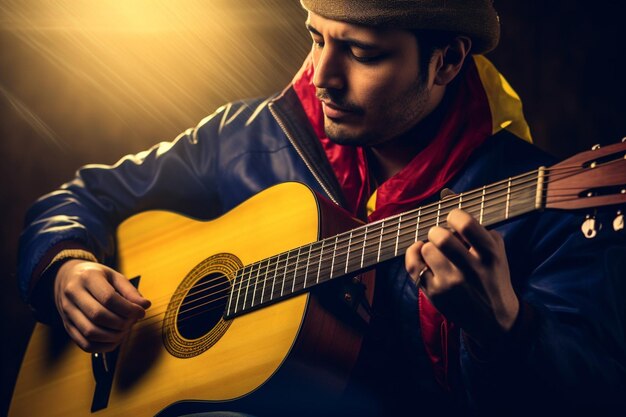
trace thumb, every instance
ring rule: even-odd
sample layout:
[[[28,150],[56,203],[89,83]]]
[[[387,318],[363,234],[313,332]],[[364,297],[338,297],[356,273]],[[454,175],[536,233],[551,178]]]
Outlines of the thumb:
[[[140,294],[140,293],[131,283],[125,276],[115,271],[111,271],[111,283],[118,293],[131,302],[136,304],[140,306],[145,309],[149,308],[151,306],[151,302]]]

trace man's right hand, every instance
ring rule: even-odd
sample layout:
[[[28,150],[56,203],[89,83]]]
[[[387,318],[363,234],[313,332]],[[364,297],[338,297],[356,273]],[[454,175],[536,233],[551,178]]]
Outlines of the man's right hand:
[[[137,320],[144,317],[146,309],[151,305],[123,275],[101,264],[82,260],[69,260],[60,267],[54,285],[54,300],[65,327],[70,336],[80,348],[88,352],[107,352],[113,350],[123,339]]]

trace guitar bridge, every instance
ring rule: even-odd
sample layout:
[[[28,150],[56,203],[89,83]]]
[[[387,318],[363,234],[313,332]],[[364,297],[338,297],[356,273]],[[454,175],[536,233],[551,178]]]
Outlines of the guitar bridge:
[[[107,407],[110,395],[116,365],[119,353],[119,347],[113,351],[106,353],[93,353],[91,356],[92,366],[92,370],[96,384],[92,401],[91,410],[92,413],[98,411]],[[136,288],[138,288],[140,277],[138,276],[129,280]]]

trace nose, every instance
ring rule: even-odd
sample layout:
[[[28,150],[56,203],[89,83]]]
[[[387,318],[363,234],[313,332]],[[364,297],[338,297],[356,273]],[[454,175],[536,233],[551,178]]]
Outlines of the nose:
[[[339,52],[333,45],[327,43],[322,48],[314,50],[313,56],[314,72],[313,84],[320,89],[335,89],[340,90],[345,87],[345,75]]]

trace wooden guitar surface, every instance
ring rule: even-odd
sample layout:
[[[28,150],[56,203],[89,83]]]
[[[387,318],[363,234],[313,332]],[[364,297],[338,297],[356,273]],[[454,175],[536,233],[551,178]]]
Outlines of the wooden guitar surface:
[[[315,362],[308,364],[295,352],[296,342],[305,324],[307,309],[312,302],[310,294],[302,294],[230,320],[221,319],[208,334],[196,340],[182,337],[175,326],[171,326],[175,337],[168,341],[162,328],[168,326],[166,312],[177,296],[183,297],[188,290],[179,286],[195,267],[197,277],[223,271],[234,258],[246,265],[318,239],[321,228],[318,202],[311,190],[301,184],[288,183],[266,190],[216,220],[203,222],[168,212],[151,211],[137,215],[124,222],[118,230],[120,269],[128,278],[139,277],[139,291],[153,302],[144,319],[137,323],[130,338],[121,346],[107,407],[92,414],[99,416],[142,416],[155,415],[174,403],[191,400],[219,403],[218,409],[237,408],[235,402],[255,392],[277,373],[289,358],[294,358],[288,367],[297,372],[319,366]],[[9,417],[90,415],[95,388],[91,356],[69,342],[63,344],[63,337],[46,326],[37,324],[29,344],[15,388]],[[316,370],[329,375],[327,383],[341,390],[343,382],[321,367]],[[311,346],[304,346],[304,356],[310,356]],[[205,261],[212,255],[218,255],[216,259]],[[176,340],[187,343],[177,347]]]

